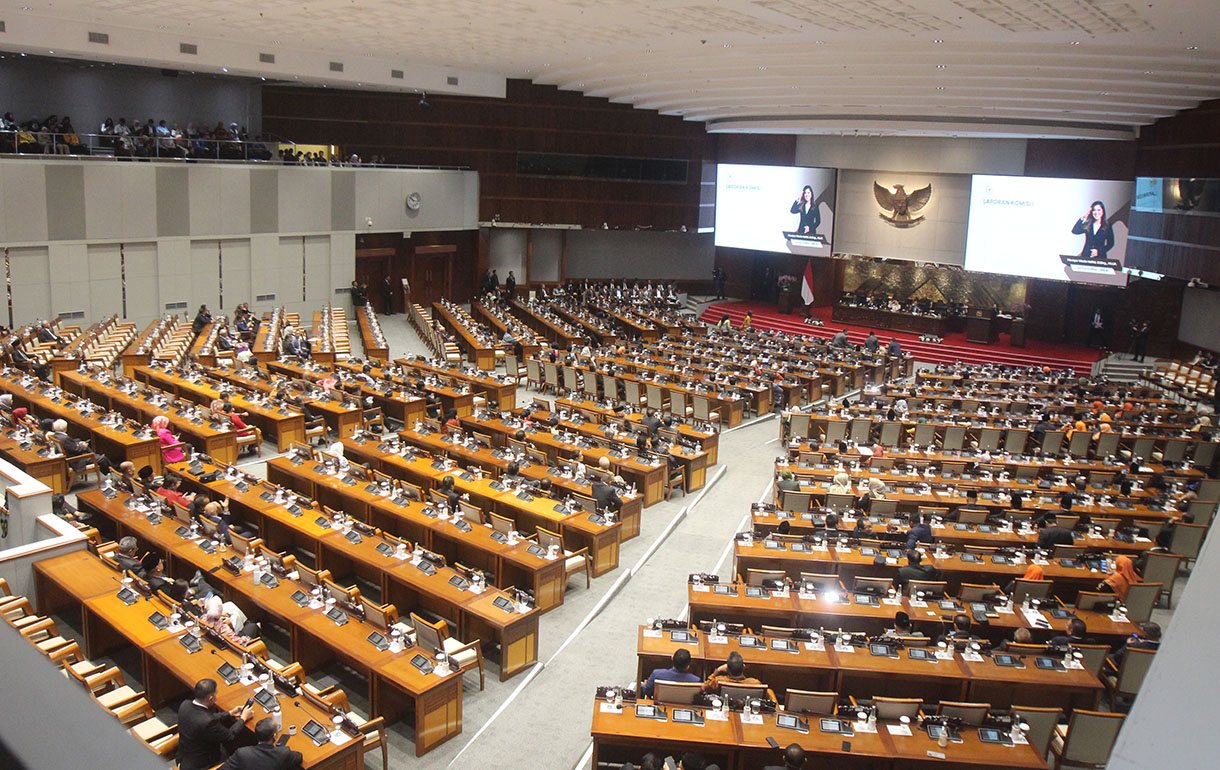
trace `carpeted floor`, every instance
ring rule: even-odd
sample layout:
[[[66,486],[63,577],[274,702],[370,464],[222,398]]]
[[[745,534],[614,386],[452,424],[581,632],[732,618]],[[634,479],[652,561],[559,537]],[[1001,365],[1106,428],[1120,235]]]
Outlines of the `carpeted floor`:
[[[990,363],[1050,366],[1056,368],[1073,368],[1077,373],[1089,375],[1093,363],[1103,356],[1100,351],[1079,345],[1028,339],[1024,348],[1012,347],[1007,334],[1001,335],[995,345],[981,345],[967,342],[964,333],[948,334],[941,343],[922,342],[917,334],[877,329],[878,335],[884,345],[892,336],[918,360],[934,363],[948,363],[960,360],[969,363]],[[813,315],[824,322],[824,326],[805,324],[800,316],[779,314],[772,303],[737,301],[726,301],[707,306],[699,320],[716,324],[726,313],[734,327],[739,327],[746,313],[753,311],[752,323],[755,328],[783,331],[787,333],[830,338],[841,329],[847,329],[849,340],[854,344],[862,343],[872,329],[866,326],[848,325],[831,320],[831,307],[813,308]]]

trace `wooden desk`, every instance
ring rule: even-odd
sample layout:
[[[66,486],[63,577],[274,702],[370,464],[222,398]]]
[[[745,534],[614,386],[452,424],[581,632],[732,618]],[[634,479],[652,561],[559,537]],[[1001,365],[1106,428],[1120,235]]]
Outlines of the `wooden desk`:
[[[146,696],[153,706],[163,706],[176,696],[187,693],[200,678],[211,677],[218,681],[218,705],[225,711],[244,704],[257,688],[257,682],[228,684],[216,676],[216,670],[223,662],[240,668],[241,657],[231,650],[214,648],[207,640],[203,641],[204,650],[191,654],[177,641],[183,630],[157,629],[147,619],[156,610],[169,617],[170,607],[158,597],[127,605],[117,598],[118,576],[96,556],[82,551],[38,562],[34,564],[40,607],[66,599],[81,610],[86,655],[94,657],[120,647],[133,646],[140,650],[142,674]],[[289,739],[289,746],[303,754],[303,766],[325,770],[356,770],[362,753],[359,739],[348,740],[341,747],[330,742],[319,747],[298,731],[298,735]],[[284,724],[302,726],[311,719],[329,728],[331,716],[304,698],[290,699],[280,694]],[[269,714],[256,702],[250,726]],[[98,586],[104,587],[103,593],[95,593]]]
[[[882,722],[875,733],[859,733],[849,738],[850,752],[844,751],[845,736],[821,732],[814,716],[808,734],[777,728],[775,715],[762,715],[760,724],[746,724],[739,713],[730,713],[726,722],[707,719],[703,725],[675,724],[671,720],[673,706],[666,707],[666,721],[636,718],[632,704],[625,704],[620,713],[602,711],[602,701],[594,701],[592,718],[593,766],[638,760],[643,753],[653,751],[680,756],[684,751],[696,751],[725,770],[754,770],[783,761],[781,753],[769,747],[766,737],[773,737],[783,746],[795,741],[824,766],[839,768],[872,768],[876,770],[904,770],[908,768],[1007,768],[1026,770],[1045,770],[1045,761],[1030,744],[1011,747],[982,743],[973,728],[962,729],[963,742],[942,749],[921,730],[908,737],[892,735]],[[928,750],[946,754],[945,760],[928,757]]]
[[[323,416],[329,429],[335,431],[340,438],[352,435],[362,423],[362,409],[358,406],[346,406],[340,401],[308,398],[307,401],[311,408]],[[239,386],[266,394],[274,392],[276,383],[270,380],[267,375],[252,368],[232,368],[221,366],[210,370],[213,375]]]
[[[102,423],[93,410],[85,413],[74,407],[72,396],[58,395],[54,396],[46,395],[51,387],[40,382],[23,385],[20,377],[0,376],[0,389],[13,395],[15,406],[26,405],[34,415],[65,419],[69,425],[69,433],[79,438],[92,439],[95,450],[109,457],[131,462],[138,468],[150,464],[159,475],[162,467],[160,444],[155,435],[137,437],[124,425],[115,426]]]

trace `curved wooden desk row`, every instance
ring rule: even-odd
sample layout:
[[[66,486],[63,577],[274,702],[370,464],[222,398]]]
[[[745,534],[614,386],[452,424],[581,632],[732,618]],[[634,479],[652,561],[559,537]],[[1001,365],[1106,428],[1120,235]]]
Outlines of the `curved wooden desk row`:
[[[634,705],[626,704],[619,710],[602,700],[595,700],[592,713],[593,767],[638,760],[648,751],[677,756],[686,751],[696,751],[725,770],[753,770],[783,763],[782,751],[771,748],[766,738],[773,738],[781,749],[794,742],[801,745],[816,766],[886,770],[906,770],[910,768],[1008,768],[1024,770],[1045,770],[1045,759],[1028,743],[1009,747],[980,741],[974,728],[962,729],[962,743],[951,743],[942,749],[921,730],[909,736],[891,734],[888,723],[878,722],[876,733],[856,733],[851,736],[821,732],[817,718],[811,716],[808,733],[777,727],[777,715],[763,715],[748,723],[739,713],[730,713],[726,721],[706,719],[706,711],[696,710],[705,717],[702,725],[674,723],[674,707],[665,707],[665,721],[636,717]]]
[[[1035,548],[1039,530],[1019,531],[1011,527],[993,524],[935,523],[931,525],[934,541],[955,547],[976,546],[994,548]],[[810,513],[798,514],[786,511],[770,511],[759,509],[751,513],[755,531],[774,533],[783,521],[787,521],[792,535],[808,535],[820,532],[825,528],[818,523],[823,518]],[[1089,552],[1139,554],[1150,550],[1155,544],[1150,537],[1136,536],[1131,543],[1108,535],[1073,533],[1076,545],[1086,548]],[[886,538],[893,547],[905,548],[906,534],[912,524],[904,519],[868,516],[875,537]],[[842,521],[845,537],[852,532],[854,518],[845,515]]]
[[[147,619],[156,611],[168,617],[172,609],[158,597],[127,605],[117,597],[119,576],[96,556],[83,550],[37,562],[33,565],[38,605],[43,614],[78,608],[82,615],[86,653],[91,659],[120,648],[133,647],[140,652],[143,682],[147,699],[153,706],[163,706],[177,696],[186,695],[199,679],[212,678],[218,682],[217,705],[225,711],[242,705],[259,690],[258,682],[228,684],[216,671],[225,664],[238,668],[242,665],[241,655],[228,648],[217,648],[205,639],[201,651],[191,654],[179,641],[185,630],[158,629]],[[328,742],[319,746],[300,730],[311,720],[331,730],[331,714],[303,696],[292,697],[277,691],[284,727],[297,726],[297,734],[288,738],[288,747],[302,753],[304,767],[321,770],[353,770],[362,765],[362,740],[350,739],[341,743]],[[248,727],[270,714],[261,703],[256,702]],[[459,684],[458,694],[460,698],[460,676],[448,677]]]
[[[258,427],[266,437],[271,438],[277,443],[279,451],[284,451],[293,443],[305,440],[304,415],[297,411],[251,400],[240,393],[233,393],[230,398],[236,410],[247,413],[246,422]],[[132,368],[133,379],[164,391],[179,398],[205,407],[221,396],[222,390],[218,381],[196,375],[187,376],[180,371],[168,371],[151,366],[141,365]],[[231,385],[224,391],[232,393]]]
[[[325,520],[319,525],[320,510],[304,509],[296,517],[284,506],[260,501],[268,546],[300,542],[316,549],[317,568],[329,570],[337,581],[358,574],[380,588],[383,602],[393,604],[403,613],[419,609],[441,616],[454,625],[459,639],[480,639],[500,646],[501,678],[506,679],[536,662],[539,611],[534,609],[526,613],[506,612],[495,605],[495,600],[510,598],[506,592],[491,587],[478,594],[465,588],[464,581],[449,582],[460,574],[448,566],[428,576],[410,561],[376,550],[382,539],[370,535],[355,541]],[[196,540],[180,537],[176,532],[181,523],[167,518],[153,525],[144,514],[125,506],[125,494],[110,500],[95,491],[78,495],[81,507],[114,524],[115,538],[129,534],[165,555],[168,575],[190,578],[197,569],[209,574],[208,580],[224,582],[226,598],[258,608],[246,614],[266,614],[291,631],[301,608],[289,598],[293,591],[286,583],[274,591],[253,584],[247,572],[237,577],[221,567],[222,552],[208,554]],[[294,634],[293,657],[311,670],[344,651],[344,647],[314,649],[305,638]],[[212,495],[222,497],[221,489],[212,489]]]
[[[565,409],[572,413],[581,413],[589,422],[602,423],[617,421],[630,423],[633,427],[642,429],[644,419],[646,415],[638,410],[638,405],[623,412],[615,412],[613,408],[602,402],[569,398],[562,398],[554,400],[554,409],[559,410]],[[715,465],[718,459],[719,432],[714,430],[706,431],[699,430],[683,421],[675,421],[674,427],[670,428],[684,440],[696,442],[701,450],[708,454],[708,465]],[[536,404],[540,399],[535,399]]]
[[[904,596],[878,599],[876,604],[863,604],[852,592],[848,580],[847,593],[833,595],[762,591],[763,596],[751,596],[743,584],[727,585],[734,593],[719,593],[705,585],[689,585],[688,592],[692,621],[709,620],[743,623],[756,629],[763,624],[791,628],[824,628],[878,634],[892,627],[895,614],[900,611],[907,613],[915,627],[933,639],[950,630],[952,618],[960,612],[971,614],[962,602],[954,600],[959,609],[942,609],[938,601],[923,602]],[[1047,641],[1052,637],[1065,634],[1069,618],[1057,618],[1052,613],[1016,606],[1010,611],[991,610],[986,624],[972,622],[972,633],[995,644],[1010,640],[1018,627],[1028,629],[1035,640]],[[1138,629],[1127,617],[1094,611],[1071,610],[1071,615],[1085,621],[1089,637],[1116,647]]]
[[[998,665],[991,656],[975,652],[939,651],[935,646],[925,649],[934,656],[932,660],[912,660],[904,649],[888,655],[874,655],[868,647],[785,639],[762,635],[714,636],[690,629],[687,633],[694,642],[672,642],[670,632],[639,627],[637,681],[645,681],[652,670],[670,668],[672,655],[678,649],[687,649],[692,657],[692,673],[706,678],[735,651],[745,659],[746,673],[769,686],[782,704],[786,690],[795,689],[818,692],[838,692],[841,697],[870,698],[875,696],[920,698],[926,701],[986,702],[997,708],[1008,708],[1015,704],[1066,709],[1095,709],[1105,688],[1096,675],[1082,667],[1039,668],[1031,657],[1021,659],[1022,668]],[[747,646],[741,642],[748,640],[761,646]]]
[[[383,388],[371,386],[361,382],[354,382],[350,379],[335,386],[330,395],[341,395],[346,399],[351,396],[357,403],[352,407],[358,416],[362,416],[362,403],[382,409],[385,416],[409,423],[427,416],[425,399],[413,383],[394,381],[393,384],[404,386],[401,391],[396,389],[387,393]],[[269,372],[305,382],[316,383],[324,379],[334,378],[339,364],[324,365],[315,361],[303,362],[284,360],[268,361],[266,367]],[[459,411],[473,405],[473,396],[448,388],[428,388],[422,389],[436,392],[445,405],[456,405]],[[340,431],[340,437],[350,435],[350,431]],[[357,419],[355,426],[361,424]]]
[[[236,432],[230,426],[215,424],[183,414],[182,410],[172,406],[173,395],[158,390],[137,395],[126,393],[113,385],[99,380],[97,373],[84,373],[77,371],[67,371],[60,374],[64,391],[87,398],[146,426],[157,416],[164,416],[168,418],[172,430],[181,440],[225,463],[233,463],[238,455]],[[163,396],[171,401],[168,408],[149,401],[155,396]]]
[[[566,576],[560,562],[530,552],[534,544],[527,541],[514,544],[502,543],[495,539],[490,524],[472,526],[468,532],[438,517],[429,503],[410,501],[400,504],[376,492],[365,491],[366,483],[347,485],[341,478],[314,471],[312,461],[296,466],[289,458],[276,458],[269,462],[268,475],[272,482],[297,491],[336,510],[342,510],[388,533],[413,541],[464,565],[492,573],[495,585],[505,588],[516,586],[532,589],[541,612],[562,604],[566,587]],[[496,492],[496,501],[481,501],[479,507],[490,512],[510,511],[518,515],[509,519],[536,522],[563,535],[571,545],[583,547],[592,542],[590,553],[602,573],[607,570],[606,560],[610,558],[617,567],[617,524],[600,528],[581,514],[558,514],[553,510],[554,502],[529,508],[527,513],[501,502]],[[416,460],[418,470],[432,470],[429,459]],[[533,528],[521,522],[519,531],[530,532]],[[613,549],[606,545],[606,539],[613,541]],[[438,484],[443,472],[432,480]]]
[[[434,317],[438,316],[455,334],[468,357],[479,369],[494,370],[497,345],[485,332],[480,336],[476,321],[461,311],[452,310],[445,302],[433,302],[432,307]]]
[[[735,544],[736,573],[743,575],[750,569],[782,571],[796,579],[801,572],[820,573],[835,573],[845,580],[859,576],[893,577],[906,560],[887,556],[885,565],[874,564],[875,556],[862,554],[858,548],[843,550],[833,546],[808,546],[808,551],[793,551],[790,543],[758,541],[748,545],[738,540]],[[948,583],[951,591],[956,591],[963,584],[1006,584],[1024,574],[1030,563],[1016,563],[1009,557],[1001,564],[997,560],[1005,557],[980,555],[977,562],[968,560],[973,554],[957,553],[938,559],[934,553],[927,553],[922,563],[940,570],[940,579]],[[1064,566],[1059,559],[1034,559],[1031,563],[1042,565],[1046,580],[1054,581],[1059,598],[1072,602],[1079,590],[1093,590],[1107,575],[1081,566]]]
[[[268,396],[276,392],[278,384],[291,382],[289,376],[270,374],[256,368],[239,364],[234,367],[220,365],[211,369],[209,374],[240,388]],[[323,416],[329,429],[335,431],[339,437],[351,435],[362,423],[362,409],[358,404],[354,406],[344,405],[342,398],[305,398],[311,408]]]
[[[112,458],[118,457],[131,462],[138,468],[150,464],[158,474],[162,466],[160,444],[155,434],[139,436],[126,424],[117,426],[102,423],[96,410],[85,413],[74,407],[75,396],[49,395],[55,392],[52,387],[36,380],[24,382],[16,371],[0,377],[0,390],[13,395],[13,406],[26,406],[34,416],[56,419],[61,418],[68,422],[70,434],[79,438],[92,440],[94,449]]]
[[[457,489],[483,510],[513,519],[521,532],[531,533],[540,525],[552,528],[564,520],[565,526],[577,528],[581,534],[573,535],[582,540],[605,533],[604,526],[565,520],[569,514],[563,513],[557,519],[555,509],[564,492],[592,498],[592,478],[576,479],[541,464],[528,461],[520,464],[519,475],[534,481],[549,480],[562,491],[551,495],[532,494],[539,502],[526,504],[522,497],[493,488],[492,483],[502,475],[511,461],[502,453],[481,447],[477,449],[458,445],[435,434],[420,434],[407,431],[402,434],[406,440],[396,450],[393,444],[362,437],[344,439],[345,455],[389,476],[416,485],[426,492],[437,487],[445,476],[453,475]],[[622,507],[618,515],[619,540],[624,541],[639,535],[643,493],[621,491]],[[617,555],[609,560],[595,559],[599,575],[617,566]],[[471,466],[478,466],[494,478],[477,479],[467,472]],[[458,466],[445,469],[434,467],[433,463],[447,456]]]
[[[422,358],[409,359],[400,358],[394,360],[394,364],[419,376],[446,377],[465,384],[469,388],[484,395],[489,401],[494,400],[502,411],[516,409],[516,393],[519,381],[510,375],[499,379],[491,372],[472,373],[451,365],[441,365]],[[384,367],[380,368],[374,367],[374,376],[385,377],[393,375]]]

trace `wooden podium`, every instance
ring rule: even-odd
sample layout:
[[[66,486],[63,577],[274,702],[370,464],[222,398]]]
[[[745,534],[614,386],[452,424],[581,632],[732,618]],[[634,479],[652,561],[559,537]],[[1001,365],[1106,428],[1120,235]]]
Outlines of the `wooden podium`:
[[[1024,318],[1014,317],[1011,322],[1010,337],[1010,344],[1014,347],[1024,348],[1026,344],[1026,323]]]
[[[966,322],[966,334],[968,342],[980,344],[993,344],[996,339],[995,323],[993,310],[985,308],[972,308]]]

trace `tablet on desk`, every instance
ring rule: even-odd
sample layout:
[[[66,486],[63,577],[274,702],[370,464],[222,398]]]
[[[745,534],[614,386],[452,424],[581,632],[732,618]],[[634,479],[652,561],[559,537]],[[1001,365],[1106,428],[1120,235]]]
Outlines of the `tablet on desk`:
[[[128,588],[125,587],[117,593],[117,597],[126,605],[134,604],[139,598],[138,594]]]
[[[913,660],[928,661],[936,662],[935,654],[931,651],[923,648],[909,648],[907,649],[909,659]]]
[[[780,651],[791,652],[797,652],[798,650],[797,645],[789,639],[771,639],[770,642],[771,649]]]
[[[294,602],[303,607],[310,603],[310,596],[301,590],[296,590],[290,597]]]
[[[437,570],[428,560],[421,560],[416,566],[416,568],[428,576],[436,575]]]
[[[271,712],[274,708],[276,704],[276,699],[274,695],[266,690],[260,687],[253,697],[266,711]]]
[[[165,630],[169,624],[168,619],[165,615],[158,611],[148,617],[149,622],[156,628],[159,630]]]
[[[687,643],[697,643],[697,638],[685,630],[670,630],[670,638],[672,642]]]
[[[898,657],[894,649],[887,645],[874,643],[869,645],[869,650],[871,655],[879,657]]]
[[[665,721],[666,717],[665,712],[657,706],[650,704],[637,704],[635,708],[635,714],[637,718],[644,718]]]
[[[746,596],[754,598],[764,598],[768,595],[766,591],[760,587],[752,586],[746,586]]]
[[[377,544],[376,550],[386,556],[390,556],[394,554],[394,549],[388,544],[384,542]]]
[[[313,741],[316,745],[321,746],[325,744],[329,741],[329,734],[323,726],[317,722],[311,719],[302,728],[302,732]]]
[[[389,646],[389,642],[384,635],[378,632],[374,631],[366,638],[374,647],[381,651],[387,650]]]
[[[341,610],[337,608],[332,608],[325,613],[327,617],[340,626],[345,625],[348,621],[346,614]]]
[[[510,613],[514,612],[512,603],[506,597],[496,597],[493,601],[494,605],[504,611]]]
[[[1044,657],[1037,657],[1035,660],[1035,664],[1037,668],[1045,670],[1052,670],[1063,671],[1065,668],[1062,662],[1055,659]]]
[[[880,598],[870,594],[858,593],[854,595],[855,603],[864,606],[880,606]]]
[[[755,636],[742,635],[738,637],[739,646],[750,648],[763,648],[764,646],[761,640]]]
[[[240,677],[239,670],[228,662],[224,662],[217,670],[217,673],[225,683],[231,685],[239,681]]]
[[[943,733],[950,742],[961,743],[963,740],[958,732],[953,728],[942,725],[930,724],[924,726],[929,738],[938,741]]]
[[[979,740],[984,743],[999,744],[1009,746],[1014,745],[1011,737],[1006,733],[994,728],[979,727],[978,732]]]
[[[736,589],[728,585],[722,584],[717,584],[712,587],[715,594],[728,595],[736,596],[737,592]]]
[[[674,708],[672,711],[672,721],[676,723],[693,724],[700,725],[704,724],[704,719],[703,715],[691,709],[681,708]]]
[[[1068,619],[1076,617],[1072,612],[1061,607],[1051,609],[1050,612],[1051,616],[1056,619]]]
[[[417,653],[412,658],[410,662],[415,667],[422,673],[426,675],[432,672],[434,666],[425,655]]]
[[[1018,656],[1003,653],[993,655],[993,659],[996,665],[1000,666],[1018,668],[1024,668],[1024,664]]]
[[[179,643],[191,654],[199,652],[202,648],[202,644],[201,639],[190,632],[179,637]]]
[[[789,714],[778,714],[776,720],[777,727],[784,729],[795,730],[804,733],[808,733],[808,724],[797,717]]]
[[[824,733],[829,733],[847,736],[854,736],[854,731],[847,720],[832,718],[823,718],[819,720],[820,730]]]
[[[459,575],[452,575],[448,581],[449,584],[452,585],[462,591],[466,591],[468,588],[468,583]]]

